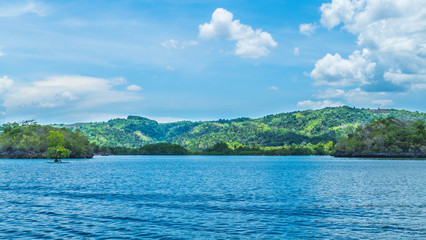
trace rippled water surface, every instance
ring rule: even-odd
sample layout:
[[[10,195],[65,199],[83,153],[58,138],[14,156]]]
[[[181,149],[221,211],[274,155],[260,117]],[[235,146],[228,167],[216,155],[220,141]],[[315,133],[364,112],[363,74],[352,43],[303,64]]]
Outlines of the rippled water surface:
[[[214,156],[112,156],[83,160],[69,160],[69,163],[51,164],[43,160],[0,160],[0,238],[95,239],[129,239],[152,238],[185,239],[189,238],[208,239],[250,238],[267,239],[300,238],[348,238],[395,239],[399,238],[426,239],[426,161],[396,160],[335,159],[331,157],[248,157],[234,156],[230,157]]]

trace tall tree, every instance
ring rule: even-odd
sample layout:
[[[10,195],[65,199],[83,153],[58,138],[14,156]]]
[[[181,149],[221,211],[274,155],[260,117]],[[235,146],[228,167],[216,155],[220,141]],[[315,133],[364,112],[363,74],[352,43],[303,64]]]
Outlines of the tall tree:
[[[48,147],[49,146],[44,154],[46,158],[51,159],[55,159],[54,162],[61,162],[61,159],[64,159],[70,156],[71,152],[71,150],[67,149],[64,147],[65,141],[64,135],[60,133],[58,132],[60,131],[51,131],[50,130],[48,138],[47,136],[48,143]]]

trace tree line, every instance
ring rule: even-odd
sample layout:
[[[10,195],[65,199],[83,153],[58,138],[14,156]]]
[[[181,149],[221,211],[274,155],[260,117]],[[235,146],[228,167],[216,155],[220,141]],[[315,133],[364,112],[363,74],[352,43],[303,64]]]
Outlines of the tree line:
[[[202,151],[192,152],[179,145],[171,143],[163,143],[149,144],[139,148],[109,147],[101,146],[103,147],[96,146],[95,153],[102,155],[268,155],[275,156],[298,155],[328,155],[334,152],[334,143],[330,141],[327,143],[319,143],[315,145],[309,143],[307,144],[294,144],[275,147],[246,146],[238,143],[217,143],[213,146]]]

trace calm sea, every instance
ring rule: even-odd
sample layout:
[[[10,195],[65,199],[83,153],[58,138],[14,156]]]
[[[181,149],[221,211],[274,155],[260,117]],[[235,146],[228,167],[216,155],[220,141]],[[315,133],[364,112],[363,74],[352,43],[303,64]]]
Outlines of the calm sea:
[[[338,159],[326,156],[269,157],[235,156],[99,156],[88,160],[71,160],[67,163],[59,164],[48,163],[44,160],[0,160],[0,238],[21,239],[135,239],[152,238],[175,239],[295,239],[306,238],[381,239],[426,239],[426,161],[404,160]]]

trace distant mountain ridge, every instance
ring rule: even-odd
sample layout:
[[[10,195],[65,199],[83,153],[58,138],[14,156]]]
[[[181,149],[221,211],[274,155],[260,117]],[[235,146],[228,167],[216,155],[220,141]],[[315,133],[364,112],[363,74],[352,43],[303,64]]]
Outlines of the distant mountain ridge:
[[[185,147],[191,151],[198,151],[210,147],[219,142],[238,143],[249,146],[281,146],[285,144],[297,144],[335,141],[341,137],[354,132],[357,127],[370,122],[374,119],[392,117],[409,121],[421,120],[426,121],[426,113],[389,109],[362,109],[343,106],[345,107],[323,108],[325,109],[298,111],[269,115],[259,119],[239,118],[230,120],[202,121],[195,122],[189,121],[183,121],[171,123],[160,123],[144,117],[130,116],[126,119],[113,119],[106,122],[84,123],[78,123],[66,125],[57,125],[75,130],[79,129],[88,137],[90,141],[102,146],[135,147],[161,142],[175,143]]]

